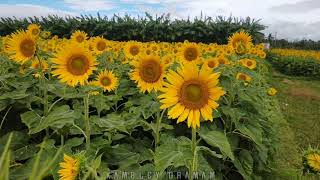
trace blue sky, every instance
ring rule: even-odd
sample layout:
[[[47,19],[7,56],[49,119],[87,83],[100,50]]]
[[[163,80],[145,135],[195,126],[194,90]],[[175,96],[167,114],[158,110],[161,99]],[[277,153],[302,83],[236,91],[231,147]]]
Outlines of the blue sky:
[[[122,16],[126,14],[133,16],[144,16],[144,13],[147,12],[153,15],[160,15],[164,13],[170,13],[172,19],[186,19],[184,18],[199,16],[201,13],[208,16],[218,16],[216,15],[228,16],[232,15],[238,17],[245,17],[249,16],[257,19],[261,19],[262,23],[268,26],[264,33],[276,34],[278,38],[295,39],[300,39],[305,38],[309,39],[320,40],[320,0],[230,0],[55,0],[0,0],[0,17],[14,17],[21,18],[31,16],[45,16],[52,14],[63,16],[78,16],[82,14],[86,14],[97,15],[98,11],[102,16],[111,16],[115,14]]]

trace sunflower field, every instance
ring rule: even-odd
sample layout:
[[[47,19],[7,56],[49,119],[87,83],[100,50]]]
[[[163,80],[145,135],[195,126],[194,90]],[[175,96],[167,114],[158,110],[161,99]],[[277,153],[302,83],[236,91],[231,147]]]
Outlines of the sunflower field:
[[[276,48],[270,50],[268,58],[275,68],[281,72],[288,75],[293,75],[297,76],[310,77],[317,79],[320,79],[320,51],[310,50],[288,49],[280,49]]]
[[[61,179],[65,180],[84,179],[227,179],[262,179],[273,173],[272,162],[278,140],[277,136],[278,120],[282,118],[277,101],[274,96],[277,92],[268,82],[269,70],[265,59],[264,44],[254,45],[251,36],[247,32],[240,30],[229,37],[227,44],[208,44],[185,41],[172,43],[164,42],[112,41],[100,36],[89,36],[86,32],[78,30],[73,32],[69,38],[60,38],[43,29],[38,24],[31,24],[25,29],[17,30],[9,35],[1,37],[0,76],[0,108],[2,118],[0,128],[0,179],[31,179]]]

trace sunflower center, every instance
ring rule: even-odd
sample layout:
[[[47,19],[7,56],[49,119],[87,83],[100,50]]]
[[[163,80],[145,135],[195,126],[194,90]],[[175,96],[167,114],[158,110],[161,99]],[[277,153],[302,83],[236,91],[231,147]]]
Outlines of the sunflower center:
[[[197,80],[190,80],[183,83],[180,90],[180,95],[179,99],[180,101],[186,108],[191,109],[197,109],[201,108],[207,104],[209,95],[208,88],[205,84]]]
[[[198,54],[197,50],[195,48],[189,47],[191,48],[187,48],[184,53],[184,56],[186,60],[191,61],[195,60],[197,58]]]
[[[151,54],[151,50],[149,49],[147,49],[146,52],[147,55],[150,55]]]
[[[101,51],[105,50],[106,46],[106,43],[102,41],[99,41],[97,44],[97,48],[100,52]]]
[[[130,47],[130,53],[135,56],[136,55],[139,53],[139,48],[137,46],[134,46]]]
[[[100,81],[103,86],[109,86],[111,83],[111,79],[108,77],[103,77]]]
[[[219,64],[225,64],[225,59],[221,58],[218,59]]]
[[[84,41],[84,37],[80,35],[79,34],[76,38],[77,42],[78,42],[80,43]]]
[[[149,60],[149,61],[143,63],[140,69],[140,76],[145,82],[152,83],[156,82],[160,79],[161,75],[161,67],[159,63],[153,60]]]
[[[215,67],[215,62],[213,61],[209,61],[208,63],[208,67],[213,68]]]
[[[39,31],[38,29],[33,29],[32,32],[33,35],[38,35]]]
[[[89,67],[89,62],[87,58],[83,55],[73,55],[69,60],[67,64],[67,69],[71,74],[76,75],[82,75],[86,73],[88,71]]]
[[[35,42],[33,40],[29,39],[26,39],[22,41],[20,45],[20,49],[22,54],[27,57],[30,57],[34,55],[35,49]]]
[[[239,77],[240,80],[246,80],[246,76],[242,74],[240,74]]]
[[[247,65],[250,66],[254,65],[253,64],[251,61],[247,61]]]

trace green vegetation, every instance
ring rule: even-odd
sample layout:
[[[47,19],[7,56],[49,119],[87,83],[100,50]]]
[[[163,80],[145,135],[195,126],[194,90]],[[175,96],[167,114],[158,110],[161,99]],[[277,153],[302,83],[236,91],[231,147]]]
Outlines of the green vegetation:
[[[91,36],[104,36],[106,39],[124,41],[131,40],[144,41],[142,42],[151,41],[180,42],[186,40],[196,42],[226,44],[229,36],[240,29],[243,29],[250,33],[256,43],[264,40],[264,34],[260,32],[265,29],[265,26],[261,25],[259,20],[251,19],[252,18],[240,19],[233,17],[226,18],[220,16],[215,18],[209,17],[202,17],[191,20],[173,20],[167,15],[156,17],[146,14],[146,17],[134,18],[129,16],[119,17],[115,15],[111,18],[101,17],[98,13],[97,17],[90,16],[70,17],[65,18],[54,16],[45,17],[37,18],[39,17],[21,19],[1,18],[0,21],[0,35],[2,36],[7,35],[19,29],[24,29],[31,23],[41,24],[42,29],[50,31],[53,35],[57,35],[60,37],[69,37],[76,30],[83,30]]]
[[[268,56],[268,60],[272,63],[273,67],[282,73],[288,75],[299,76],[315,78],[320,80],[320,63],[318,60],[302,58],[294,57],[280,57],[270,54]]]
[[[279,90],[278,96],[279,104],[284,117],[285,121],[280,123],[281,128],[280,135],[280,145],[275,159],[277,176],[281,179],[319,179],[319,176],[302,176],[302,152],[310,146],[315,147],[320,145],[320,125],[319,121],[320,113],[320,81],[309,79],[311,78],[287,76],[276,72],[273,75],[274,86]]]

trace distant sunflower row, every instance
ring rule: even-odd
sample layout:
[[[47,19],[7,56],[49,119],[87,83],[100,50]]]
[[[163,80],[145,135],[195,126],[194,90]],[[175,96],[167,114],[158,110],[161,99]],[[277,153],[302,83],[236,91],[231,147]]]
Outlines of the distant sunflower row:
[[[173,119],[177,119],[177,122],[182,122],[186,120],[189,127],[195,128],[200,127],[200,118],[212,121],[213,117],[212,112],[220,105],[216,102],[227,92],[219,86],[219,79],[220,73],[216,72],[216,68],[221,66],[232,67],[237,65],[246,67],[249,70],[254,70],[257,65],[256,58],[265,59],[264,44],[253,45],[251,36],[243,31],[233,34],[229,39],[229,43],[226,45],[195,43],[186,41],[177,43],[159,42],[148,42],[144,43],[135,41],[121,42],[108,40],[102,37],[90,37],[84,32],[80,31],[76,31],[71,35],[70,39],[62,38],[55,36],[51,37],[51,33],[47,31],[42,31],[39,25],[32,24],[25,30],[19,30],[12,34],[2,38],[1,53],[18,63],[24,68],[30,66],[34,69],[42,69],[34,77],[38,77],[42,74],[51,74],[59,79],[61,82],[73,87],[80,86],[96,86],[100,87],[105,91],[112,91],[116,89],[119,84],[118,75],[107,67],[103,68],[98,68],[98,64],[102,61],[119,61],[130,66],[132,70],[128,74],[131,80],[136,83],[141,92],[161,92],[159,96],[159,100],[162,104],[161,109],[168,109],[168,116]],[[244,73],[237,73],[235,77],[248,83],[252,81],[252,77]],[[237,60],[231,60],[233,57],[244,57]],[[102,56],[107,53],[109,56]],[[267,93],[273,95],[276,93]],[[107,57],[108,59],[100,58]]]
[[[320,51],[308,50],[289,49],[280,49],[274,48],[276,49],[272,49],[271,52],[272,53],[279,56],[288,57],[308,58],[315,59],[320,61]]]

